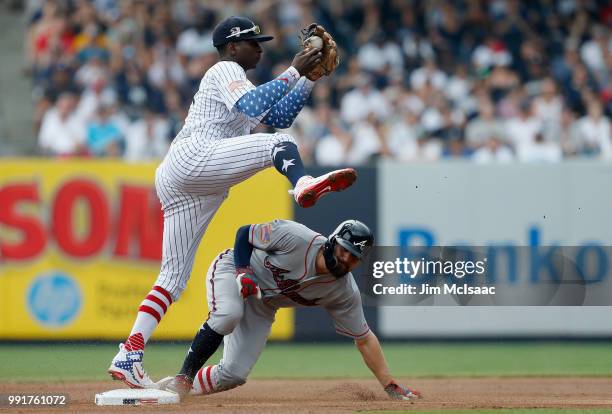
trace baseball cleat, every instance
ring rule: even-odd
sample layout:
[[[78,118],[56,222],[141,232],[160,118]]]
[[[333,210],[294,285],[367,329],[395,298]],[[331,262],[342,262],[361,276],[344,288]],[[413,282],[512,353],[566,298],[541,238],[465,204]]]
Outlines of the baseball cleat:
[[[418,391],[410,388],[401,386],[393,381],[391,381],[384,389],[391,399],[402,400],[411,400],[418,399],[422,398],[422,394]]]
[[[108,367],[108,372],[114,380],[121,380],[131,388],[156,388],[155,384],[150,378],[144,369],[142,364],[144,353],[142,350],[136,351],[127,351],[125,348],[123,342],[119,346],[119,351],[113,359],[109,368]]]
[[[315,178],[311,176],[304,176],[299,179],[294,189],[289,192],[294,195],[295,200],[300,207],[307,208],[312,206],[317,202],[320,197],[329,192],[333,192],[342,191],[352,185],[357,178],[357,174],[355,170],[351,168],[336,170]]]
[[[173,392],[179,395],[182,400],[190,392],[192,388],[193,380],[184,374],[179,374],[173,377],[167,377],[157,382],[156,385],[162,390]]]
[[[250,296],[254,294],[257,299],[261,299],[262,296],[261,291],[255,281],[243,273],[236,276],[236,281],[238,288],[239,294],[245,299]]]

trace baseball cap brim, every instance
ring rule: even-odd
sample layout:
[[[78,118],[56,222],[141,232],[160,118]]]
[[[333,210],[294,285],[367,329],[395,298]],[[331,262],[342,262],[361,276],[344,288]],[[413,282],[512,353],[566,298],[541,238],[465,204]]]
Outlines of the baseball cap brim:
[[[274,37],[269,35],[263,35],[259,34],[261,35],[256,35],[254,36],[241,39],[239,40],[256,40],[259,42],[264,42],[269,41],[274,39]]]
[[[222,42],[218,43],[215,43],[214,46],[217,47],[231,42],[235,42],[249,40],[255,40],[258,42],[264,42],[269,41],[274,39],[274,37],[269,35],[264,35],[260,34],[258,35],[252,35],[254,36],[232,39],[227,39]]]

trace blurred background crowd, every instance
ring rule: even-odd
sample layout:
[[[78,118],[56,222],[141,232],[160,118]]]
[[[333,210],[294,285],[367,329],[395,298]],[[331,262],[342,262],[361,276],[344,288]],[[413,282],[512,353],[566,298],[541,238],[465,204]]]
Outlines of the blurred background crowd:
[[[314,165],[363,165],[382,157],[410,162],[444,159],[470,159],[476,162],[555,162],[572,157],[612,159],[611,117],[612,113],[612,3],[604,0],[459,0],[455,1],[365,0],[322,1],[310,0],[205,1],[191,0],[28,0],[25,11],[29,26],[25,46],[28,72],[32,79],[35,107],[34,122],[40,153],[56,156],[122,157],[131,162],[162,158],[181,126],[204,72],[217,61],[217,51],[212,45],[211,31],[220,20],[231,15],[248,16],[276,39],[265,44],[263,61],[249,75],[255,86],[268,81],[287,67],[300,48],[298,30],[316,20],[334,35],[340,49],[341,66],[333,76],[318,81],[308,104],[288,131],[298,139],[304,159]]]

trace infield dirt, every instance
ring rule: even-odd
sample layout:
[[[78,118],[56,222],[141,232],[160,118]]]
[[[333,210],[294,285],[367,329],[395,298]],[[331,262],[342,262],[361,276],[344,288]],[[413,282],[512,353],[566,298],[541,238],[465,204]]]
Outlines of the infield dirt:
[[[121,387],[121,383],[109,381],[102,382],[24,383],[0,383],[0,393],[68,393],[70,397],[69,405],[60,409],[45,408],[44,412],[72,412],[76,413],[113,412],[180,412],[233,413],[348,413],[367,410],[410,410],[496,408],[612,408],[612,378],[458,378],[438,379],[402,378],[401,382],[421,390],[425,397],[413,403],[388,400],[379,385],[373,380],[357,380],[343,381],[338,379],[304,380],[271,380],[255,379],[236,389],[209,396],[190,397],[178,405],[138,407],[99,407],[94,404],[94,395],[100,392]],[[41,407],[20,407],[12,409],[8,412],[41,413]]]

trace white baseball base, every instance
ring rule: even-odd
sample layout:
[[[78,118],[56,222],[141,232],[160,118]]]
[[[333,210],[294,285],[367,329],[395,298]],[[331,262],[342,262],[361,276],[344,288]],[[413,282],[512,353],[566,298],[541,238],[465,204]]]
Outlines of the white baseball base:
[[[178,404],[180,401],[179,395],[175,393],[167,391],[155,389],[116,389],[100,393],[95,395],[95,403],[100,406],[107,405],[117,406],[118,405],[146,405],[169,404]]]

